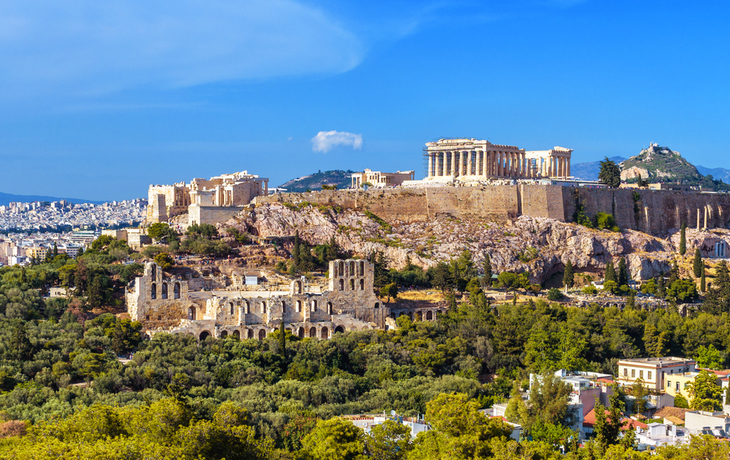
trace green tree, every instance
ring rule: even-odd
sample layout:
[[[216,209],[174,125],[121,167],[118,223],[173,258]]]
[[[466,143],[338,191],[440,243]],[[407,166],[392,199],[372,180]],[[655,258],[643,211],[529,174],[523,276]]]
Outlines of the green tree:
[[[571,261],[569,259],[565,265],[563,280],[565,287],[566,291],[573,286],[574,282],[574,269]]]
[[[174,261],[169,254],[165,252],[162,252],[154,256],[154,261],[161,269],[166,270],[170,268],[174,265]]]
[[[620,169],[615,162],[605,157],[603,161],[600,162],[599,181],[605,184],[611,188],[619,188],[621,181],[620,177],[621,173]]]
[[[510,272],[503,272],[498,275],[498,282],[501,287],[511,291],[515,292],[520,289],[526,289],[530,286],[528,277],[526,273],[518,274]]]
[[[484,260],[482,266],[486,282],[491,286],[491,282],[493,273],[492,267],[491,260],[489,253],[485,251],[484,254]]]
[[[556,288],[552,288],[548,290],[547,296],[548,300],[552,301],[556,301],[560,300],[563,296],[563,293],[558,289]]]
[[[618,443],[621,429],[627,422],[623,420],[623,412],[624,404],[621,398],[621,393],[617,385],[613,385],[614,392],[609,398],[609,406],[608,410],[596,399],[596,403],[594,407],[596,418],[596,422],[594,428],[595,439],[598,445],[600,445],[604,452],[608,447]]]
[[[705,267],[703,263],[701,268],[700,287],[700,291],[704,294],[706,291],[706,284],[705,271]]]
[[[626,264],[625,258],[619,258],[617,278],[616,280],[619,286],[628,286],[629,276],[628,270]]]
[[[365,438],[365,452],[369,458],[379,460],[400,460],[405,459],[407,454],[413,447],[411,439],[410,428],[402,424],[392,420],[387,420],[383,423],[372,427],[369,434]]]
[[[427,404],[426,419],[430,424],[433,430],[421,434],[417,437],[414,447],[408,458],[415,460],[429,460],[472,459],[489,458],[491,454],[489,441],[493,439],[505,439],[512,431],[499,419],[492,419],[479,412],[480,403],[469,399],[467,395],[459,393],[453,394],[439,394]]]
[[[692,280],[678,279],[672,283],[667,290],[667,297],[678,301],[683,302],[694,299],[697,295],[697,291],[695,283]]]
[[[721,387],[717,385],[717,375],[706,370],[701,370],[692,382],[688,382],[689,391],[691,400],[690,405],[693,410],[699,410],[712,411],[721,409],[722,397],[721,399],[722,391]]]
[[[168,224],[164,223],[153,223],[147,228],[147,232],[148,236],[153,239],[158,241],[167,236],[169,236],[174,232]]]
[[[389,302],[392,299],[396,299],[398,294],[398,288],[396,284],[397,283],[391,283],[381,288],[380,293],[381,297],[387,297]]]
[[[679,252],[681,256],[685,255],[686,251],[686,224],[682,222],[680,233]]]
[[[634,412],[638,414],[642,414],[646,412],[647,406],[647,402],[646,398],[648,395],[648,391],[644,384],[645,382],[640,378],[635,381],[631,386],[631,394],[634,398]]]
[[[707,369],[718,370],[722,369],[722,360],[720,352],[711,344],[705,348],[704,344],[697,348],[695,359],[698,367]]]
[[[611,261],[610,259],[606,265],[604,280],[604,283],[607,282],[611,281],[616,282],[618,281],[616,275],[612,259]]]
[[[703,261],[700,253],[699,248],[696,248],[693,261],[693,271],[695,278],[701,278],[703,271]]]
[[[364,440],[364,432],[348,421],[341,418],[334,418],[327,420],[319,421],[314,429],[302,441],[302,453],[305,459],[318,460],[363,460],[367,457],[364,454],[365,445]]]

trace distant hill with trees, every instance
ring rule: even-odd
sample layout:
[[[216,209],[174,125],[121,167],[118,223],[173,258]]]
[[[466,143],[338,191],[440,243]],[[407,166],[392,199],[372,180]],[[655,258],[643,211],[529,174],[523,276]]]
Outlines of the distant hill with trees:
[[[289,180],[278,187],[283,188],[288,192],[305,192],[308,190],[321,190],[323,185],[335,186],[339,189],[348,188],[351,184],[351,175],[356,171],[346,170],[333,170],[321,172],[321,170],[316,173]]]

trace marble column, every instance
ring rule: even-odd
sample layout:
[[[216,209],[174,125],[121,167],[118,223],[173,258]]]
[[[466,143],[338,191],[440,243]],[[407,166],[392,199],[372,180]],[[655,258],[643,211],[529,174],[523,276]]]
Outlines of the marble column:
[[[429,152],[428,163],[428,176],[426,177],[432,177],[433,175],[433,163],[435,154],[433,152]]]

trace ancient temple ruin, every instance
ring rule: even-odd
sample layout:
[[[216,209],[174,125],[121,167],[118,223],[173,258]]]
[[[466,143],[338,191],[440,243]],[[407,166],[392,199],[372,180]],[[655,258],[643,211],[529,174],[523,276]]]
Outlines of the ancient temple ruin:
[[[192,280],[169,275],[153,262],[146,263],[143,275],[134,279],[127,288],[126,301],[128,312],[132,319],[141,322],[145,333],[167,332],[191,334],[201,339],[211,336],[218,337],[234,336],[241,339],[251,338],[262,339],[280,327],[281,323],[297,337],[330,338],[333,333],[355,330],[386,329],[394,325],[389,308],[378,299],[373,290],[373,265],[365,260],[336,260],[330,262],[327,290],[309,289],[305,279],[292,280],[288,291],[271,291],[264,287],[259,290],[203,290],[204,284],[198,283],[191,288]]]
[[[556,146],[551,150],[527,151],[514,146],[493,144],[487,140],[465,139],[442,139],[427,143],[424,152],[427,162],[427,181],[445,181],[478,182],[496,178],[519,179],[566,178],[570,176],[570,162],[572,150]]]
[[[197,178],[193,179],[189,184],[182,182],[171,185],[150,185],[148,192],[148,203],[146,223],[167,222],[170,218],[188,212],[188,224],[215,223],[229,218],[239,212],[239,208],[248,204],[255,197],[268,195],[268,179],[243,171],[214,177],[208,180]]]

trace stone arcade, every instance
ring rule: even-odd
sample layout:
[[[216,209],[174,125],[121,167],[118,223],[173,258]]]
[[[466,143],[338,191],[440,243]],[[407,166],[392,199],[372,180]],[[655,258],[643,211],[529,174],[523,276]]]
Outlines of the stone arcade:
[[[466,139],[440,139],[439,141],[426,144],[425,154],[427,158],[427,181],[470,181],[477,182],[495,178],[528,179],[551,178],[567,178],[570,174],[570,161],[572,150],[560,147],[538,151],[526,151],[515,146],[493,144],[486,140]]]
[[[375,295],[373,289],[373,265],[365,260],[336,260],[329,263],[328,291],[316,292],[299,279],[292,281],[288,292],[254,291],[194,291],[189,289],[189,281],[166,274],[153,262],[146,263],[143,275],[131,282],[127,289],[126,298],[128,312],[133,320],[142,322],[145,332],[152,334],[159,332],[186,333],[204,339],[209,336],[224,337],[231,335],[243,339],[250,338],[263,339],[283,322],[286,328],[299,337],[330,338],[333,333],[355,330],[387,329],[395,324],[389,316],[390,310]]]

